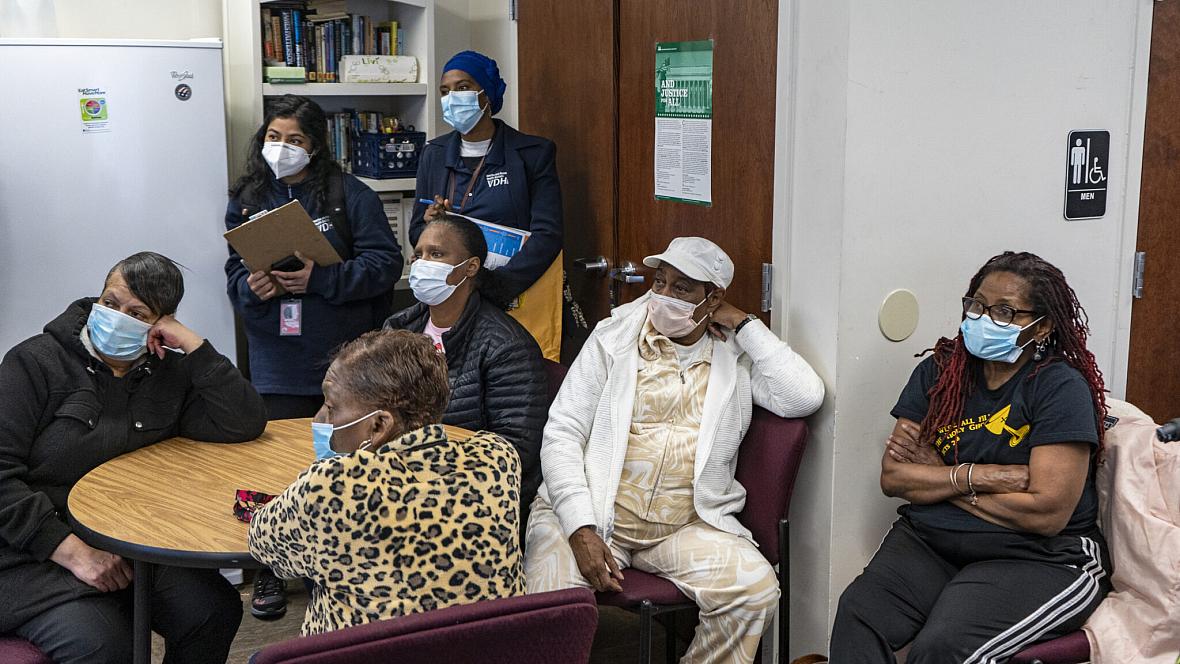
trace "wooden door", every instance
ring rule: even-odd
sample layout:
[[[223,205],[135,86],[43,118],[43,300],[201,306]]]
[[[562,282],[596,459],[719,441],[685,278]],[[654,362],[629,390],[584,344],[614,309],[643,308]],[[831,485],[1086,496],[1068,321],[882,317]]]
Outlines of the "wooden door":
[[[604,256],[612,269],[628,261],[640,266],[644,256],[660,252],[674,236],[698,235],[716,241],[735,260],[736,272],[729,299],[742,310],[760,313],[761,265],[769,262],[772,217],[777,29],[776,0],[586,0],[527,0],[519,3],[518,34],[521,130],[551,138],[558,144],[558,165],[564,200],[566,265],[575,299],[584,307],[590,325],[608,314],[606,275],[581,271],[578,259]],[[702,206],[656,199],[654,173],[656,42],[713,40],[712,205]],[[631,300],[649,288],[650,278],[641,283],[618,288],[619,302]],[[580,347],[580,337],[563,342],[563,357]]]
[[[1175,247],[1180,246],[1180,223],[1176,220],[1180,206],[1180,126],[1180,15],[1180,4],[1172,2],[1154,4],[1137,247],[1137,251],[1146,252],[1143,297],[1133,302],[1127,388],[1127,399],[1158,421],[1180,417],[1180,337],[1176,333],[1177,304],[1180,300],[1180,260],[1176,259]]]
[[[613,260],[616,253],[616,62],[615,58],[616,0],[527,0],[519,3],[518,26],[518,81],[521,131],[553,139],[557,146],[557,158],[564,205],[564,252],[567,274],[576,300],[583,307],[589,326],[608,314],[606,276],[581,270],[577,259],[600,256]],[[567,345],[576,354],[583,336],[574,331],[573,339],[563,340],[563,356]],[[563,335],[570,337],[570,325],[564,325]]]
[[[643,257],[662,251],[673,237],[694,235],[708,238],[723,248],[735,263],[735,277],[727,298],[743,311],[760,313],[761,265],[771,260],[777,33],[777,0],[619,0],[619,145],[618,260],[641,264]],[[655,92],[656,43],[713,39],[713,104],[711,184],[712,206],[704,206],[655,199],[654,190]],[[631,299],[649,288],[649,282],[624,288],[624,299]]]

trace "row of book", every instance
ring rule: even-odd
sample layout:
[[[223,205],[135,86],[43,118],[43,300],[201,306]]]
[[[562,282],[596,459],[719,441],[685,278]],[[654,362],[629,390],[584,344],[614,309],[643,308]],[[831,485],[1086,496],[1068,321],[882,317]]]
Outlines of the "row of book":
[[[400,121],[394,116],[376,111],[360,111],[346,109],[341,112],[328,114],[328,139],[331,156],[348,172],[352,172],[351,163],[351,137],[364,133],[375,134],[393,134],[401,129]]]
[[[344,0],[329,0],[325,2],[270,2],[262,7],[262,44],[264,65],[304,68],[306,80],[310,82],[340,82],[339,63],[344,55],[399,55],[400,45],[404,43],[404,33],[393,20],[379,21],[367,16],[347,14]]]

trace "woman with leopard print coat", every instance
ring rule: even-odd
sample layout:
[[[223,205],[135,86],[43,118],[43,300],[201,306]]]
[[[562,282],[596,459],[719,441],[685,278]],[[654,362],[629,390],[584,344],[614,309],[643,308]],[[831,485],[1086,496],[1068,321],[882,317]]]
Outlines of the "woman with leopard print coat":
[[[449,394],[446,361],[425,335],[398,330],[370,332],[341,348],[323,380],[324,404],[312,424],[319,459],[282,494],[254,514],[249,533],[250,552],[282,578],[309,578],[314,585],[301,633],[308,635],[448,606],[525,593],[517,535],[519,522],[520,460],[513,446],[493,433],[482,431],[468,437],[449,432],[440,424]]]

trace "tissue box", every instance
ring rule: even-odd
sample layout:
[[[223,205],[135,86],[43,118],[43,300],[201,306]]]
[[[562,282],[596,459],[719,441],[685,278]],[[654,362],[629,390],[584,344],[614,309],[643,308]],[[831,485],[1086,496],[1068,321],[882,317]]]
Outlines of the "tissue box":
[[[345,55],[340,60],[341,81],[347,83],[377,83],[418,82],[418,64],[415,56],[365,55]]]

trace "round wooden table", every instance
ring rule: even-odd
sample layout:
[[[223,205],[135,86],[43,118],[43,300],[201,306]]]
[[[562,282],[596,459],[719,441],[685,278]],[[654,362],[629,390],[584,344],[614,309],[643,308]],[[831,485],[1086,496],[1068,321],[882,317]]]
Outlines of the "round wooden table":
[[[187,568],[261,567],[249,554],[247,542],[248,526],[232,514],[237,488],[280,494],[315,460],[309,419],[270,421],[263,435],[253,442],[234,444],[212,444],[176,437],[115,458],[92,470],[74,485],[68,497],[69,516],[74,532],[91,546],[123,556],[134,563],[134,655],[136,664],[150,664],[150,620],[151,564],[163,564]],[[449,436],[463,440],[472,434],[456,427],[443,426]]]

